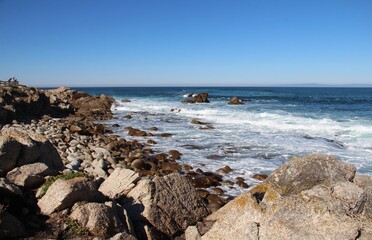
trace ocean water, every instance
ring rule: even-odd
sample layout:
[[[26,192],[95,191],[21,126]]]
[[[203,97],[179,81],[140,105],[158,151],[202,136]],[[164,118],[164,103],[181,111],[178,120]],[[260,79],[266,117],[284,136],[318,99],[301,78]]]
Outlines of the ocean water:
[[[356,166],[359,173],[372,175],[372,88],[191,88],[183,87],[165,88],[82,88],[78,89],[94,95],[105,94],[112,96],[119,102],[113,109],[115,118],[106,122],[110,124],[118,123],[121,127],[113,129],[115,133],[128,139],[136,139],[140,141],[152,139],[158,142],[152,148],[160,152],[176,149],[183,153],[181,162],[206,171],[214,171],[228,164],[234,171],[224,177],[227,181],[238,176],[244,177],[249,185],[256,185],[258,181],[250,177],[256,173],[267,174],[294,156],[301,156],[309,154],[329,154]],[[161,131],[173,134],[171,138],[153,137],[129,137],[123,127],[130,126],[150,132],[147,128],[155,126]],[[209,104],[187,104],[181,103],[187,93],[209,92]],[[214,129],[201,131],[200,126],[190,123],[194,118],[212,125]],[[248,101],[243,105],[226,105],[233,95]],[[229,194],[236,195],[245,190],[235,186],[222,186]],[[130,99],[131,103],[120,103],[122,98]],[[133,117],[128,120],[123,117],[129,114]]]

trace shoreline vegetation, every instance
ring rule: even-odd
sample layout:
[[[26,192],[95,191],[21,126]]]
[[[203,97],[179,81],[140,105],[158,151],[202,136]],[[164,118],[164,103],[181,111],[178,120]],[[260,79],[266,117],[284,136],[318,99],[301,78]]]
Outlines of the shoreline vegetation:
[[[173,149],[163,153],[154,152],[151,148],[155,141],[141,142],[141,138],[129,141],[113,134],[111,128],[124,126],[109,126],[98,122],[112,118],[111,106],[116,103],[113,98],[103,95],[97,97],[63,87],[56,89],[42,90],[21,85],[0,86],[0,238],[57,239],[92,239],[96,237],[103,239],[334,239],[372,239],[372,178],[362,175],[357,175],[355,167],[329,156],[315,155],[294,158],[281,166],[268,176],[256,175],[262,182],[235,198],[224,194],[221,188],[222,174],[228,174],[231,169],[227,166],[216,172],[206,172],[178,162],[183,154]],[[122,130],[133,136],[147,136],[151,133],[132,127]],[[208,93],[201,93],[191,97],[186,103],[207,102]],[[158,133],[155,126],[152,130],[171,141],[172,133]],[[244,104],[237,98],[232,98],[229,104]],[[243,179],[235,179],[242,186],[248,187]],[[202,124],[195,119],[195,124]]]

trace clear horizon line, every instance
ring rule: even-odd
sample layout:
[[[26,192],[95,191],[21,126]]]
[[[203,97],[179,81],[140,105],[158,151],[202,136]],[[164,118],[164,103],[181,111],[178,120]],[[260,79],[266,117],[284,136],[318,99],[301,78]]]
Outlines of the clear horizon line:
[[[34,86],[40,88],[57,88],[63,86],[71,88],[95,88],[99,87],[106,88],[122,88],[120,87],[135,88],[147,87],[160,88],[164,87],[175,88],[179,87],[192,88],[209,88],[207,87],[215,88],[224,87],[231,88],[248,87],[246,88],[253,87],[271,87],[278,88],[291,87],[296,88],[294,87],[313,88],[311,87],[320,88],[364,88],[362,87],[372,88],[372,84],[324,84],[308,83],[303,84],[286,84],[264,85],[188,85],[190,86],[184,85],[110,85],[85,85],[87,86],[79,85],[54,85]]]

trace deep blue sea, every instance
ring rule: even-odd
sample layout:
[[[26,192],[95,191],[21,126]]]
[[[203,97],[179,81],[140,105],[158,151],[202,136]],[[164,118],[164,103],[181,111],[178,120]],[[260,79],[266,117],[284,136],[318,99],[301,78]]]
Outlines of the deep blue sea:
[[[257,183],[250,177],[255,173],[268,173],[292,157],[318,153],[331,155],[355,165],[360,173],[372,175],[372,88],[272,88],[266,87],[214,88],[210,87],[202,88],[174,87],[170,88],[78,88],[93,95],[106,94],[115,98],[119,103],[113,109],[116,117],[108,122],[109,124],[118,123],[121,127],[112,129],[118,134],[126,138],[147,141],[142,137],[128,137],[123,127],[130,126],[145,130],[153,126],[159,127],[159,132],[166,132],[174,134],[171,138],[149,137],[159,143],[152,148],[161,151],[167,151],[171,149],[176,149],[183,153],[181,161],[203,170],[215,171],[219,168],[228,165],[235,170],[226,179],[234,178],[238,176],[245,177],[250,184]],[[185,94],[207,92],[211,103],[207,104],[181,104]],[[216,129],[208,130],[201,130],[199,125],[191,124],[193,118],[210,123]],[[227,105],[228,100],[233,96],[237,96],[241,99],[248,100],[244,105]],[[234,195],[239,193],[242,189],[227,186],[224,188]],[[120,103],[123,98],[130,99],[131,103]],[[133,116],[129,120],[122,117],[129,114]]]

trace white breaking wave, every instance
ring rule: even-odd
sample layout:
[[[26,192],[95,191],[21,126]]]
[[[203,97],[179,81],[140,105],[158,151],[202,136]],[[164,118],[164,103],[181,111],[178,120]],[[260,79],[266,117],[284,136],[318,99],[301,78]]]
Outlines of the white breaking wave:
[[[160,151],[166,151],[172,149],[178,149],[184,154],[181,161],[197,168],[214,171],[221,167],[228,165],[234,169],[233,173],[225,178],[232,179],[238,176],[244,176],[250,184],[256,181],[250,178],[255,173],[268,173],[286,161],[292,156],[319,153],[334,155],[355,165],[365,173],[372,175],[372,128],[370,122],[354,120],[340,122],[326,117],[319,118],[296,115],[280,110],[265,110],[255,109],[253,103],[239,106],[227,106],[225,102],[215,102],[208,104],[183,104],[179,102],[171,102],[160,99],[147,99],[133,98],[131,103],[120,104],[113,112],[119,117],[128,114],[132,114],[133,118],[129,120],[119,120],[119,124],[141,128],[145,130],[152,126],[157,126],[160,131],[175,134],[169,139],[159,138],[154,148]],[[212,130],[200,130],[198,125],[190,124],[193,118],[209,123],[216,128]],[[234,195],[238,194],[242,189],[224,186],[225,190]],[[187,146],[199,145],[200,149],[187,148]],[[125,138],[132,138],[120,132]],[[178,111],[170,111],[175,108]],[[208,157],[214,154],[214,158]]]

